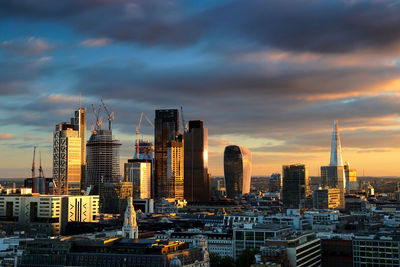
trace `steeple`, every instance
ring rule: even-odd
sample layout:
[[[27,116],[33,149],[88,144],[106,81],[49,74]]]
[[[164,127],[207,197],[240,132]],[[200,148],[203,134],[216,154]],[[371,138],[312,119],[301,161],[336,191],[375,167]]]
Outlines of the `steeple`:
[[[336,119],[334,122],[332,137],[331,149],[330,166],[343,166],[342,156],[341,149],[340,135],[339,133],[338,122]]]
[[[129,197],[127,206],[124,217],[124,222],[122,230],[122,234],[124,238],[138,239],[138,228],[136,218],[136,213],[134,207],[132,203],[132,197]]]

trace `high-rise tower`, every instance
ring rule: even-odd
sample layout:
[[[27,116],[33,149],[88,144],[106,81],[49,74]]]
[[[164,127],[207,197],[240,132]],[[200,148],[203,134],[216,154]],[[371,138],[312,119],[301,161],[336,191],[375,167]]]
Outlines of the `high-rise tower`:
[[[282,170],[282,196],[284,207],[298,209],[305,208],[305,199],[309,194],[309,187],[308,170],[305,165],[297,164],[292,165],[283,165]]]
[[[346,184],[345,183],[345,172],[342,159],[341,148],[340,136],[339,132],[338,123],[336,119],[334,122],[332,137],[331,148],[330,166],[321,166],[321,183],[323,187],[336,188],[340,189],[340,203],[339,207],[344,210],[345,200],[344,196]]]
[[[185,199],[188,201],[208,201],[210,197],[210,181],[208,173],[208,129],[203,127],[203,121],[199,120],[200,121],[189,121],[189,130],[184,135],[184,191]]]
[[[81,186],[85,179],[86,153],[86,109],[80,108],[75,112],[73,119],[72,117],[69,124],[66,122],[57,124],[56,127],[53,138],[53,175],[57,188],[57,194],[69,194],[76,195],[80,194]]]
[[[155,191],[155,197],[160,198],[164,197],[167,198],[170,196],[167,173],[167,156],[168,146],[171,141],[176,141],[179,134],[179,111],[176,109],[170,109],[166,110],[155,110],[155,120],[154,127],[155,125],[154,139],[155,137],[154,146],[155,157],[154,160],[154,169]]]
[[[250,189],[251,171],[252,167],[251,162],[252,162],[250,150],[247,149],[247,148],[235,145],[225,147],[224,153],[224,173],[226,189],[227,197],[232,198],[245,194],[249,193]]]

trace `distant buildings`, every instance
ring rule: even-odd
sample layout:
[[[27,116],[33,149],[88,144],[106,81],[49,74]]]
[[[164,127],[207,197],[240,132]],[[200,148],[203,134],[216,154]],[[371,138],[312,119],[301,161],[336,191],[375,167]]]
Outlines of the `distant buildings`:
[[[114,183],[119,181],[120,177],[120,162],[119,151],[121,143],[113,137],[112,130],[101,130],[93,131],[93,132],[87,144],[87,181],[88,193],[92,195],[99,195],[100,199],[100,209],[102,210],[104,199],[104,183]]]
[[[64,122],[56,125],[56,128],[53,137],[53,177],[57,187],[57,194],[79,195],[81,190],[81,184],[84,183],[85,177],[86,155],[86,110],[81,108],[75,111],[75,117],[71,118],[71,122],[69,123]]]
[[[283,176],[282,181],[282,197],[284,206],[288,208],[292,208],[296,209],[305,207],[305,199],[309,194],[309,187],[308,170],[306,166],[299,164],[293,165],[283,165],[282,172]]]
[[[345,174],[346,193],[350,193],[350,192],[355,190],[359,190],[360,188],[359,182],[357,180],[357,173],[356,169],[350,169],[350,166],[348,162],[346,162],[344,166]]]
[[[250,189],[252,162],[251,155],[250,151],[246,148],[233,145],[225,147],[224,155],[224,171],[226,191],[228,198],[233,198],[240,195],[249,193]]]
[[[187,201],[208,201],[210,198],[210,192],[211,182],[208,173],[208,129],[203,127],[203,121],[199,120],[197,121],[189,121],[189,127],[188,131],[184,133],[184,196]]]
[[[280,192],[282,184],[281,174],[275,173],[273,174],[271,174],[269,180],[269,192]]]
[[[321,167],[321,183],[322,187],[338,188],[340,191],[340,208],[344,210],[344,206],[345,200],[344,202],[345,186],[346,186],[345,181],[345,172],[342,158],[340,137],[339,133],[338,122],[334,121],[333,133],[332,134],[331,152],[330,165]]]
[[[132,182],[133,189],[133,193],[132,197],[135,199],[151,199],[151,190],[152,180],[151,182],[152,174],[152,161],[148,159],[129,159],[128,162],[124,164],[124,176],[126,181]]]
[[[15,230],[20,229],[26,230],[29,232],[34,232],[38,234],[59,235],[63,233],[68,222],[95,222],[99,211],[98,202],[98,196],[78,196],[56,195],[2,195],[0,198],[0,220],[4,223],[10,222],[14,224]]]
[[[167,156],[168,146],[171,141],[176,141],[179,133],[179,114],[178,110],[174,109],[167,110],[155,110],[154,137],[154,150],[155,154],[154,163],[155,196],[155,197],[160,198],[164,197],[167,198],[171,196],[174,192],[170,192],[171,188],[168,184],[167,171]]]

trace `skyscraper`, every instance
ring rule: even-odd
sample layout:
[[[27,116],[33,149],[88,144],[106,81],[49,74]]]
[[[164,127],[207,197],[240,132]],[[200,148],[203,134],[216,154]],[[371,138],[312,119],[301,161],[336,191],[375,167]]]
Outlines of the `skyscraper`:
[[[167,187],[168,186],[167,171],[167,156],[168,144],[172,141],[176,140],[179,133],[179,113],[177,109],[171,109],[167,110],[155,110],[155,124],[154,122],[155,129],[154,135],[155,141],[154,143],[155,147],[154,169],[155,191],[155,197],[160,198],[164,197],[168,198],[170,194]]]
[[[341,150],[341,145],[338,124],[337,120],[335,120],[334,123],[332,137],[331,147],[330,166],[321,166],[321,184],[323,187],[336,188],[340,189],[340,203],[339,207],[344,209],[345,199],[344,200],[345,188],[346,184],[345,183],[345,174],[342,157]]]
[[[210,197],[210,182],[208,174],[208,129],[203,127],[203,121],[199,120],[197,121],[189,121],[189,130],[184,135],[184,193],[186,201],[208,201]]]
[[[224,171],[226,191],[228,198],[233,198],[240,195],[244,194],[249,193],[250,189],[252,162],[251,153],[247,148],[235,145],[231,145],[226,147],[225,146],[224,157]]]
[[[57,187],[57,194],[62,194],[80,195],[81,183],[85,176],[86,175],[81,172],[85,170],[86,160],[86,109],[79,108],[75,113],[75,117],[71,118],[70,124],[66,122],[57,124],[55,130],[53,137],[53,177]]]
[[[167,181],[166,185],[164,189],[164,194],[165,192],[167,198],[172,198],[180,200],[184,200],[184,176],[183,143],[182,136],[181,134],[178,140],[169,142],[167,150]]]
[[[305,199],[309,194],[309,187],[308,170],[305,165],[297,164],[292,165],[283,165],[282,172],[283,179],[282,188],[282,197],[284,206],[288,208],[292,208],[296,209],[305,207]]]
[[[100,195],[100,207],[102,210],[104,199],[104,183],[114,183],[119,181],[120,175],[120,162],[119,151],[121,143],[113,137],[112,130],[101,130],[93,131],[93,132],[87,144],[87,179],[86,183],[89,189],[91,195]]]
[[[133,193],[132,197],[135,199],[151,199],[151,192],[152,164],[151,160],[143,159],[129,159],[128,162],[124,164],[124,176],[126,181],[132,182],[133,189]]]
[[[346,162],[344,166],[345,173],[346,189],[346,193],[350,193],[351,190],[359,190],[360,186],[359,187],[359,183],[357,180],[357,173],[356,169],[350,169],[350,166],[348,162]]]

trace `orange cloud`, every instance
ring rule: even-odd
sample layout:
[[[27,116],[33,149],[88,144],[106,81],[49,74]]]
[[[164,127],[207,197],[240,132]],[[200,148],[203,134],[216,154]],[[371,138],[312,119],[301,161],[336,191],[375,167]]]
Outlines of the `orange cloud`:
[[[14,135],[12,134],[7,133],[5,134],[0,134],[0,140],[6,140],[13,139],[14,137]]]

